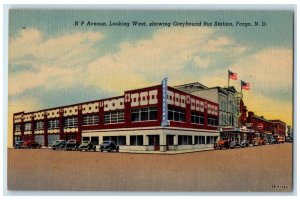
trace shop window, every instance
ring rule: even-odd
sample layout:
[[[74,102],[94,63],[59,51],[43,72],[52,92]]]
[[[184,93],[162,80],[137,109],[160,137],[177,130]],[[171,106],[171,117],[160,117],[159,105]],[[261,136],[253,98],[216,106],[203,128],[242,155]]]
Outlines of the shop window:
[[[95,136],[94,136],[92,137],[91,138],[91,143],[94,145],[99,145],[99,137]]]
[[[136,135],[134,136],[130,136],[130,145],[135,146],[143,146],[143,136],[141,135]]]
[[[205,136],[194,136],[194,144],[205,144]]]
[[[192,136],[188,135],[179,135],[178,138],[178,145],[192,145]]]
[[[217,142],[217,138],[219,137],[216,136],[207,136],[207,144],[213,144]]]
[[[118,145],[126,145],[126,136],[104,136],[103,139],[103,141],[113,141]]]
[[[90,141],[90,137],[82,137],[82,141]]]

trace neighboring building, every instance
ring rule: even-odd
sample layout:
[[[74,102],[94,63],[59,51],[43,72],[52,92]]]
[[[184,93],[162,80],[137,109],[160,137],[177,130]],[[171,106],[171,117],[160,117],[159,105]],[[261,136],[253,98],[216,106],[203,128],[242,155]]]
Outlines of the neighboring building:
[[[273,126],[273,122],[264,118],[263,116],[258,116],[253,113],[255,112],[248,112],[247,123],[251,128],[253,130],[257,133],[258,133],[260,137],[264,138],[268,138],[272,136],[274,128]],[[253,140],[255,136],[256,135],[251,134],[247,137],[251,144]]]
[[[58,139],[75,139],[79,141],[86,140],[91,140],[96,146],[106,140],[113,140],[119,145],[121,150],[176,150],[213,147],[213,145],[219,137],[218,125],[219,121],[219,107],[218,103],[169,87],[164,91],[162,85],[154,86],[135,90],[125,91],[122,96],[70,105],[47,109],[34,112],[21,112],[13,114],[13,127],[14,141],[19,140],[34,140],[43,145],[48,146]],[[163,112],[167,112],[168,118],[168,126],[162,125],[163,119],[167,114]],[[167,102],[167,110],[163,110],[163,102]]]
[[[238,93],[237,92],[233,86],[231,86],[228,88],[216,87],[212,87],[210,88],[201,84],[197,82],[193,83],[176,86],[175,88],[177,89],[194,95],[209,100],[218,104],[220,108],[219,113],[219,129],[223,127],[239,127],[238,121],[239,117],[239,104],[236,97]]]
[[[282,137],[286,137],[287,133],[287,132],[286,128],[287,129],[286,125],[287,127],[286,123],[285,123],[278,119],[274,120],[271,120],[273,124],[274,128],[274,135],[276,135]]]
[[[246,126],[246,127],[251,128],[250,124],[247,124],[247,115],[248,109],[247,111],[247,106],[245,106],[244,102],[241,98],[240,104],[240,108],[239,106],[240,110],[239,117],[238,124],[239,122],[239,127]]]

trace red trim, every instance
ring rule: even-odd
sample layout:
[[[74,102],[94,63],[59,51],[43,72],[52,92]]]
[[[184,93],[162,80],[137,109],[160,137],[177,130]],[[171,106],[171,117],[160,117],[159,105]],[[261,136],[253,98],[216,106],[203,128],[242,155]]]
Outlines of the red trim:
[[[48,144],[48,127],[47,120],[48,122],[47,117],[47,115],[44,114],[44,121],[43,119],[44,123],[44,146],[46,146],[47,148]]]
[[[59,110],[59,124],[60,130],[59,135],[61,140],[64,140],[65,139],[64,130],[63,123],[64,123],[63,119],[64,120],[63,116],[64,112],[63,108]]]

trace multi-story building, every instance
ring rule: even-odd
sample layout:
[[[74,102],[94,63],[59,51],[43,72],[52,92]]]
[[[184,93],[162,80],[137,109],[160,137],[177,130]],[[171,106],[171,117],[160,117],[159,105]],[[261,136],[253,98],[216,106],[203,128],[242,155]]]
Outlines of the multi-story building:
[[[197,82],[193,83],[192,83],[176,86],[175,88],[182,91],[186,92],[199,97],[205,98],[209,100],[218,104],[220,108],[219,113],[219,129],[230,126],[231,127],[238,127],[238,125],[239,115],[237,114],[239,110],[239,102],[237,102],[237,100],[236,96],[237,92],[233,86],[231,86],[228,88],[216,87],[212,87],[210,88]]]
[[[254,112],[250,111],[249,113],[248,111],[247,123],[250,124],[252,131],[253,129],[256,133],[260,134],[261,137],[268,138],[272,136],[273,135],[274,125],[273,127],[273,122],[270,120],[265,119],[263,116],[256,116]],[[256,135],[249,135],[249,139],[252,144],[252,141],[255,136]]]
[[[274,134],[281,137],[286,137],[287,133],[287,127],[286,123],[285,123],[282,121],[278,119],[274,120],[271,120],[273,124],[274,128]]]
[[[91,140],[96,146],[106,140],[113,140],[119,145],[121,150],[176,150],[212,147],[219,136],[218,126],[219,120],[219,107],[218,103],[179,90],[163,84],[145,88],[127,91],[121,96],[105,99],[46,109],[33,112],[23,112],[15,113],[13,117],[14,129],[13,127],[14,140],[34,140],[43,145],[48,146],[58,139],[75,139],[79,141],[86,140]]]

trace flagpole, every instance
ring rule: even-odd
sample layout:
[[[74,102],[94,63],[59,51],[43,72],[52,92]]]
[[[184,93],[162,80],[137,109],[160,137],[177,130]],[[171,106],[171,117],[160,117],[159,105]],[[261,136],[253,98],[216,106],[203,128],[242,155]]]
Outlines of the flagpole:
[[[229,103],[229,88],[230,74],[228,69],[228,80],[227,95],[227,108],[226,110],[227,114],[226,112],[227,119],[226,120],[227,124],[226,122],[227,126],[229,126],[229,110],[228,112],[229,108],[228,110],[229,105],[228,107]]]
[[[241,81],[241,95],[242,93],[242,79]]]

